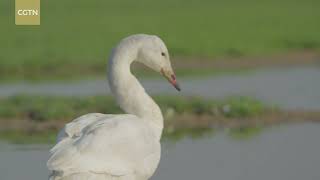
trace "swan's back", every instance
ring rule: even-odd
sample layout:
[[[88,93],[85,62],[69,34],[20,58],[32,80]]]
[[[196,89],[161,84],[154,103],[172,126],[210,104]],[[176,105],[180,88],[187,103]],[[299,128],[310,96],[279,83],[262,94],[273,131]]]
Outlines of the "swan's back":
[[[58,143],[50,150],[51,155],[47,164],[48,168],[52,171],[51,180],[71,180],[92,179],[97,180],[101,179],[106,180],[120,180],[124,179],[128,180],[133,179],[144,180],[149,178],[154,172],[160,159],[160,144],[152,128],[149,124],[133,115],[126,114],[122,115],[107,115],[95,113],[82,116],[67,124],[60,132],[58,138]]]

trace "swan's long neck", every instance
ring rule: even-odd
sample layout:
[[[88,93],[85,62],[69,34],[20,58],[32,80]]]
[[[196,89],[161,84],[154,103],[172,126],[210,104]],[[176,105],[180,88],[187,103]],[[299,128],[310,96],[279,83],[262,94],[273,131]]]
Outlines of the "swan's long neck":
[[[146,92],[135,76],[131,73],[130,68],[130,64],[136,59],[137,55],[137,44],[133,44],[128,46],[122,47],[121,45],[114,49],[110,58],[108,68],[108,78],[110,87],[113,94],[115,95],[117,102],[124,111],[129,114],[133,114],[140,118],[144,120],[150,121],[160,132],[160,136],[163,128],[163,117],[160,108]]]

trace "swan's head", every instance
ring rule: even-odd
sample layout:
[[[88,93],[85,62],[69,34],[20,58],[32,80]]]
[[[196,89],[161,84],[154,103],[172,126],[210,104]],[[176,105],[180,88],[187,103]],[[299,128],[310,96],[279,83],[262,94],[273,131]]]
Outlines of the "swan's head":
[[[138,54],[137,60],[150,68],[162,74],[178,91],[180,91],[180,87],[176,79],[176,76],[173,70],[171,65],[170,58],[167,48],[163,41],[157,36],[149,35],[145,35],[141,44]]]

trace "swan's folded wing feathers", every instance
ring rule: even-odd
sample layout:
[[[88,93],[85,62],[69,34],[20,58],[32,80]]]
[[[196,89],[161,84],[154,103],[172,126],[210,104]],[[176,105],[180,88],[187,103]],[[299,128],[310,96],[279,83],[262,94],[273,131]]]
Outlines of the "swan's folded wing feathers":
[[[66,146],[66,144],[71,142],[73,141],[70,141],[72,137],[76,136],[80,136],[80,133],[81,135],[83,129],[90,124],[97,121],[102,118],[110,118],[114,116],[115,115],[109,115],[98,113],[89,113],[91,114],[86,114],[81,116],[66,124],[59,132],[57,136],[56,144],[50,151],[51,155],[52,154],[58,149],[62,146]]]
[[[110,138],[106,137],[105,140],[106,140],[105,144],[101,143],[101,137],[97,136],[97,130],[102,127],[96,126],[97,127],[96,131],[92,129],[83,134],[79,137],[74,137],[69,139],[69,144],[67,139],[60,141],[57,145],[61,144],[54,152],[51,156],[47,164],[49,169],[55,171],[61,171],[65,174],[70,174],[79,172],[84,171],[95,171],[113,174],[120,175],[128,173],[129,169],[125,167],[125,163],[118,162],[115,158],[108,158],[107,162],[104,158],[100,158],[101,154],[108,155],[108,150],[105,150],[106,146],[110,146],[108,142]]]
[[[91,124],[96,121],[100,120],[102,118],[106,118],[107,115],[98,113],[89,113],[91,114],[87,114],[80,117],[67,124],[66,124],[65,128],[65,132],[67,133],[69,137],[75,136],[79,136],[82,132],[83,128],[84,128],[90,124]]]
[[[102,173],[109,173],[113,175],[123,175],[132,173],[136,166],[144,162],[140,161],[155,152],[149,136],[145,136],[145,132],[149,132],[142,122],[136,121],[136,117],[130,116],[123,117],[119,116],[113,118],[100,120],[92,123],[83,128],[81,136],[70,138],[71,143],[60,141],[66,145],[63,145],[54,152],[48,162],[48,166],[50,170],[61,171],[67,171],[72,172],[73,169],[88,171],[92,171]]]

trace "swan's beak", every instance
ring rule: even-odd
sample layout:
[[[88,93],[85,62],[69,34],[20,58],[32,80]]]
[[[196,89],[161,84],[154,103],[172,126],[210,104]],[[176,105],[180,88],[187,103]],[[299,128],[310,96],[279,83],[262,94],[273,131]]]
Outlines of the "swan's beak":
[[[172,70],[168,71],[166,71],[163,69],[161,69],[161,74],[172,84],[175,88],[176,89],[179,91],[181,91],[181,89],[176,79],[176,77]]]

